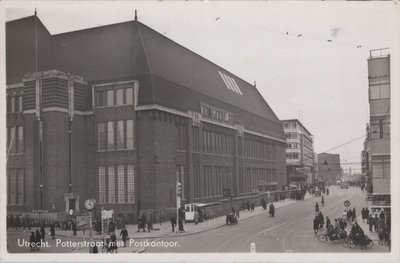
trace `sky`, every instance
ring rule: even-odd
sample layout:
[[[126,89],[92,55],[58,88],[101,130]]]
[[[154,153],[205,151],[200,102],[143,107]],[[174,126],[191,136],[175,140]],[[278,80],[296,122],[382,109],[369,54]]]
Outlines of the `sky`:
[[[252,84],[256,82],[256,86],[279,119],[299,119],[314,136],[315,153],[323,152],[366,134],[365,128],[369,118],[367,62],[371,49],[390,48],[390,52],[399,45],[398,34],[394,34],[395,30],[400,31],[395,14],[398,3],[390,2],[285,2],[264,1],[244,2],[209,1],[195,2],[168,2],[164,1],[138,2],[104,2],[92,3],[65,2],[12,4],[6,10],[6,21],[32,15],[36,6],[38,16],[50,32],[54,34],[132,20],[137,8],[139,21],[224,68]],[[353,173],[361,172],[360,158],[364,139],[362,138],[328,153],[340,153],[342,166],[347,171],[351,166]]]

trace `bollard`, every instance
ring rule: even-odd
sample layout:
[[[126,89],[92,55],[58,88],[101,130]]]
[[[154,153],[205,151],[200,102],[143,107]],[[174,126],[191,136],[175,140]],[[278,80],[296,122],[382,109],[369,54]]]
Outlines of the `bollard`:
[[[256,253],[256,244],[253,242],[251,242],[250,247],[250,253]]]

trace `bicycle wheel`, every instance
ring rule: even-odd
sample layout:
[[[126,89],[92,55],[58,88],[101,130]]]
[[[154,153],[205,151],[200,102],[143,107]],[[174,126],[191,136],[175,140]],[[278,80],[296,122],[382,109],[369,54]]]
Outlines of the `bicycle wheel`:
[[[319,234],[318,236],[318,240],[321,242],[326,242],[327,240],[327,235],[325,234]]]
[[[337,238],[335,239],[334,240],[333,238],[332,243],[337,244],[339,244],[341,241],[341,239]]]

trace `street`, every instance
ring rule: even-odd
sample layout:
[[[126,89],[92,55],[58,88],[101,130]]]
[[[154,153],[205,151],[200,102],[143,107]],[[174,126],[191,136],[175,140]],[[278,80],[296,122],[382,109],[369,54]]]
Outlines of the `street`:
[[[171,238],[174,241],[178,241],[179,247],[175,248],[148,248],[148,253],[157,252],[191,252],[195,253],[202,252],[214,253],[241,252],[250,252],[250,243],[254,242],[256,245],[256,252],[276,252],[280,253],[287,252],[335,252],[350,253],[371,252],[375,253],[380,252],[388,252],[387,248],[381,247],[375,243],[371,249],[362,251],[357,248],[353,249],[345,248],[341,245],[337,245],[330,243],[321,243],[313,233],[312,226],[314,215],[314,207],[316,200],[320,201],[321,197],[316,197],[291,205],[278,209],[274,218],[270,217],[267,212],[240,222],[238,225],[231,225],[194,235],[181,237]],[[360,211],[365,205],[365,200],[364,195],[359,188],[341,189],[338,187],[334,186],[330,188],[330,195],[325,197],[325,205],[322,209],[324,216],[328,216],[331,220],[340,217],[345,208],[343,202],[348,199],[351,203],[351,208],[356,207],[358,215]]]
[[[126,248],[120,248],[118,253],[131,253],[145,247],[147,253],[213,253],[250,252],[250,243],[255,242],[256,252],[266,253],[303,252],[331,252],[354,253],[366,252],[371,253],[388,252],[388,249],[375,243],[371,249],[365,250],[344,248],[341,244],[321,243],[314,234],[312,228],[315,202],[320,202],[322,197],[315,197],[278,208],[274,217],[270,217],[267,211],[240,221],[237,225],[228,225],[184,236],[175,236],[159,238],[140,238],[130,235],[132,243]],[[360,215],[360,211],[365,205],[364,193],[358,188],[341,189],[336,186],[330,186],[330,196],[324,195],[325,207],[321,207],[324,217],[328,216],[332,221],[340,216],[345,208],[343,202],[348,199],[351,203],[350,208],[356,207],[358,218]],[[29,231],[24,232],[20,231],[10,230],[8,236],[9,253],[29,253],[29,248],[17,246],[18,240],[29,239]],[[56,242],[49,239],[49,247],[45,247],[38,251],[31,253],[88,253],[87,247],[56,246]],[[73,237],[55,236],[64,242],[73,241],[72,244],[88,240],[81,237]],[[161,245],[168,242],[169,246]],[[159,244],[156,247],[151,242]],[[365,233],[371,237],[371,233]],[[358,222],[363,225],[362,220]]]

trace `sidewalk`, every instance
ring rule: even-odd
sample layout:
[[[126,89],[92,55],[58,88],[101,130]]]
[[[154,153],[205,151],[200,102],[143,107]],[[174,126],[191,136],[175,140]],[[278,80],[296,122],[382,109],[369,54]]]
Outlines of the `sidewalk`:
[[[185,223],[184,225],[185,233],[173,233],[171,225],[169,222],[163,222],[160,224],[154,224],[153,227],[155,229],[150,232],[137,232],[138,224],[132,225],[127,225],[127,228],[130,238],[138,239],[155,238],[169,237],[176,236],[184,236],[191,235],[202,232],[218,228],[226,225],[226,216],[222,216],[217,218],[211,219],[197,224],[191,223]],[[268,213],[268,207],[265,211],[261,206],[257,206],[253,212],[247,211],[240,211],[240,218],[238,218],[239,222],[246,219],[259,215],[263,213]],[[285,199],[285,201],[277,202],[273,203],[276,209],[296,203],[303,201]],[[72,237],[72,231],[60,230],[56,232],[56,236]],[[87,230],[84,235],[82,230],[78,232],[76,237],[87,238],[89,235]],[[93,239],[96,240],[101,239],[101,235],[96,235],[92,231],[93,235]],[[305,200],[314,197],[306,193]],[[116,231],[117,239],[120,239],[119,235],[119,231]]]
[[[376,245],[383,247],[387,249],[389,249],[390,248],[386,245],[382,245],[378,244],[379,240],[379,237],[377,232],[370,232],[369,229],[369,225],[366,223],[364,223],[361,216],[360,215],[357,219],[358,224],[363,230],[365,235],[367,235],[375,244]]]

